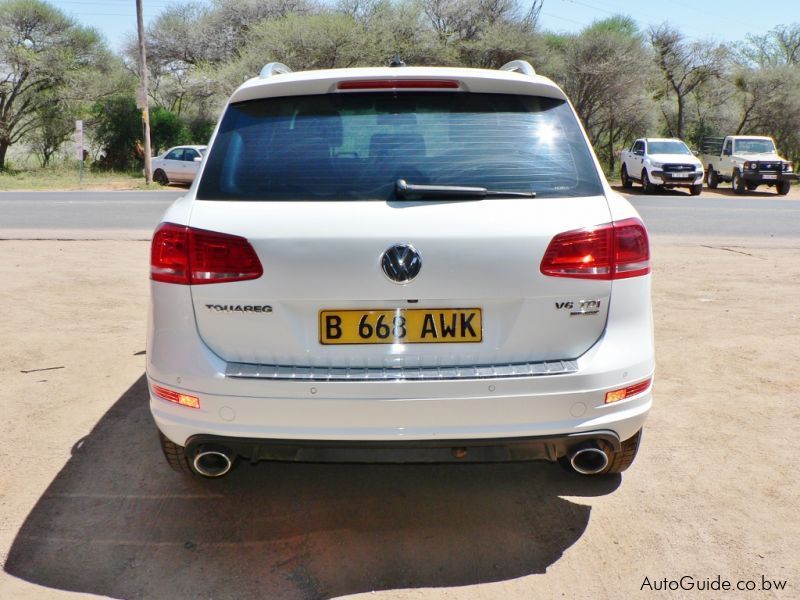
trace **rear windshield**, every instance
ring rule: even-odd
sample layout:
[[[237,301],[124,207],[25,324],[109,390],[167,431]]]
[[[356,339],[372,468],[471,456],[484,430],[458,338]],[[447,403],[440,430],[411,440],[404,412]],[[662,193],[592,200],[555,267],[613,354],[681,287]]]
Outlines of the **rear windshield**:
[[[693,154],[683,142],[677,141],[652,141],[648,143],[649,154],[683,154],[688,155]]]
[[[198,186],[197,199],[216,200],[394,200],[396,180],[402,179],[411,184],[474,186],[503,191],[535,192],[538,197],[600,195],[603,190],[587,144],[566,101],[530,96],[447,92],[443,93],[347,93],[262,99],[231,105],[225,113]]]

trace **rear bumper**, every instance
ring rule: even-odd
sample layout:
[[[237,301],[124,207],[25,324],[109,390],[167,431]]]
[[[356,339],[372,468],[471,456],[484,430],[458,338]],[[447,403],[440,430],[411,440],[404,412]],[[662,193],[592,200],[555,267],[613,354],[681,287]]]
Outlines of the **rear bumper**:
[[[211,446],[228,448],[236,455],[252,462],[266,460],[308,462],[409,463],[480,462],[503,462],[519,460],[554,460],[567,454],[569,450],[589,441],[603,441],[615,452],[620,450],[621,445],[618,437],[613,431],[602,430],[568,435],[456,440],[419,440],[386,442],[295,440],[278,440],[200,435],[193,436],[186,441],[186,454],[193,457],[203,447]]]
[[[605,334],[587,351],[575,360],[577,367],[573,372],[546,375],[423,381],[333,381],[271,380],[227,377],[228,364],[210,350],[199,337],[192,312],[183,309],[190,304],[186,287],[163,284],[152,305],[147,348],[148,382],[200,398],[200,409],[184,407],[150,395],[151,412],[159,429],[174,443],[184,446],[196,435],[266,442],[286,441],[295,446],[308,440],[336,444],[342,442],[416,443],[421,441],[468,446],[465,441],[544,437],[558,439],[589,432],[609,431],[622,441],[632,437],[643,425],[652,404],[651,388],[628,399],[605,405],[605,393],[635,384],[654,376],[654,355],[650,306],[650,276],[615,281]],[[567,447],[549,442],[549,449]]]
[[[562,437],[602,430],[612,431],[622,441],[633,436],[643,425],[652,404],[651,390],[609,406],[603,403],[606,389],[563,393],[532,393],[537,386],[533,381],[515,380],[519,388],[507,390],[501,381],[486,385],[482,382],[471,382],[474,392],[482,391],[481,395],[454,394],[453,383],[434,387],[430,392],[443,394],[447,388],[451,393],[443,397],[427,398],[296,398],[240,397],[200,395],[201,409],[193,409],[173,404],[151,395],[151,410],[158,428],[173,442],[186,446],[195,435],[260,440],[266,443],[281,440],[304,446],[308,440],[336,444],[342,442],[392,442],[397,443],[444,442],[447,447],[468,445],[463,440],[490,440],[499,438]],[[393,384],[358,383],[366,394],[373,385],[389,385],[402,394]]]

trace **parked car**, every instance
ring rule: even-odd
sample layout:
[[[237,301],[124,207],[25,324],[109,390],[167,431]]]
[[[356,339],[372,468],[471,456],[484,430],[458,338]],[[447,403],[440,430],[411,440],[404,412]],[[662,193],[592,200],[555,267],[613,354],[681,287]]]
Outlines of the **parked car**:
[[[170,183],[190,183],[194,180],[207,147],[202,145],[175,146],[160,155],[152,158],[152,163],[153,180],[162,185]]]
[[[630,188],[635,180],[640,183],[645,193],[652,193],[660,188],[688,187],[692,195],[698,195],[702,192],[703,178],[703,166],[684,142],[678,139],[666,138],[643,138],[635,140],[630,149],[622,152],[621,159],[622,164],[620,174],[623,187]]]
[[[649,408],[654,367],[648,234],[634,207],[610,188],[565,92],[520,60],[496,70],[422,67],[332,69],[297,73],[274,63],[237,89],[228,102],[195,185],[168,209],[153,236],[151,252],[151,304],[146,357],[151,407],[167,462],[177,471],[214,477],[226,474],[238,459],[399,462],[546,459],[588,476],[622,472],[634,461]]]
[[[779,195],[786,195],[790,190],[792,181],[797,181],[797,175],[793,172],[791,163],[778,154],[772,138],[761,136],[727,136],[723,138],[705,138],[701,143],[701,159],[707,167],[707,183],[709,188],[715,189],[720,182],[730,182],[735,193],[739,194],[754,190],[760,185],[774,187]]]

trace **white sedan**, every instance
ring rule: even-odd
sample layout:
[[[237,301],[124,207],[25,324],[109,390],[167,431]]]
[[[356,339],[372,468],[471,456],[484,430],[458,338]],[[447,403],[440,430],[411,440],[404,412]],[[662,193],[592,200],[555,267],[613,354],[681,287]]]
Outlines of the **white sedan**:
[[[207,147],[203,145],[176,146],[157,156],[152,158],[152,164],[153,180],[162,185],[170,183],[190,183],[194,180]]]

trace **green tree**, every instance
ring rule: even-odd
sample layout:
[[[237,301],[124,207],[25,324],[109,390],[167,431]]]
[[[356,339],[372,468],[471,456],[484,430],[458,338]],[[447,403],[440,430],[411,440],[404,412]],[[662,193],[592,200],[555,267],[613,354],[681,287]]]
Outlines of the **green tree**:
[[[42,167],[47,167],[53,156],[65,142],[74,136],[75,124],[74,116],[80,113],[77,106],[61,101],[59,97],[52,93],[48,94],[50,101],[42,104],[37,108],[36,121],[37,127],[27,134],[25,138],[30,144]]]
[[[590,139],[611,172],[615,169],[616,150],[633,136],[642,135],[651,125],[651,102],[646,84],[653,65],[635,23],[627,17],[616,16],[592,24],[580,33],[565,40],[550,37],[550,41],[563,54],[563,58],[553,76],[571,99],[584,124]]]
[[[7,0],[0,3],[0,169],[4,168],[7,149],[41,125],[43,116],[48,114],[47,105],[53,102],[54,93],[83,78],[87,71],[104,70],[111,61],[108,51],[97,32],[79,26],[62,12],[39,0]]]
[[[152,151],[154,155],[158,154],[172,146],[190,143],[191,137],[189,130],[178,115],[161,106],[156,106],[150,112],[151,140]]]
[[[726,49],[711,42],[689,42],[681,32],[665,24],[650,29],[650,41],[654,51],[656,64],[661,72],[662,80],[655,99],[668,102],[670,98],[674,98],[676,112],[672,113],[662,104],[662,110],[668,135],[680,138],[684,137],[686,107],[688,99],[696,90],[720,77],[723,73],[726,55]]]
[[[208,144],[215,127],[215,120],[201,117],[197,117],[190,120],[187,125],[189,130],[189,136],[191,143],[198,144]]]
[[[99,100],[92,108],[92,115],[91,128],[95,142],[100,146],[101,154],[98,164],[102,168],[120,170],[130,170],[139,164],[141,157],[141,142],[143,135],[141,115],[133,95],[116,95]]]
[[[740,61],[759,68],[777,67],[787,65],[800,65],[800,24],[795,23],[790,25],[781,25],[763,35],[748,35],[745,42],[736,43],[736,53]]]

